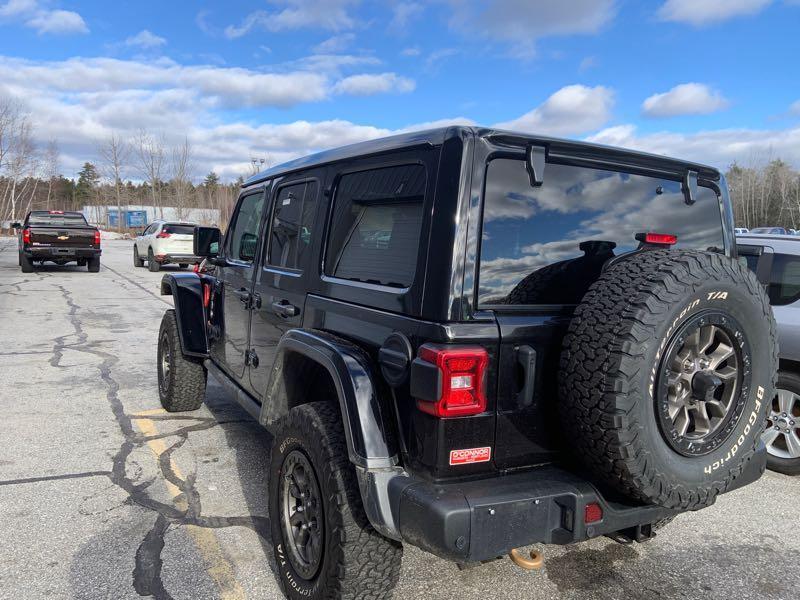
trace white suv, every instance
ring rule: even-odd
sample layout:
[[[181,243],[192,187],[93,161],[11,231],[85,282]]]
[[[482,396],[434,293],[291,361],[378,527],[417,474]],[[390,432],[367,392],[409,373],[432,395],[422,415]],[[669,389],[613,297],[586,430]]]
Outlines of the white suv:
[[[146,260],[150,272],[157,272],[163,264],[178,264],[180,268],[185,268],[190,264],[197,264],[202,260],[193,254],[194,223],[154,221],[135,240],[133,250],[133,261],[135,267],[143,267]]]

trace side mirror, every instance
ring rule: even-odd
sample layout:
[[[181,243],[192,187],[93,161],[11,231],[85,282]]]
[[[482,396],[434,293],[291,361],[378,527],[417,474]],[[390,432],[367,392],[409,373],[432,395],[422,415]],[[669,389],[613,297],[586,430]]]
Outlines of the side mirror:
[[[219,253],[219,248],[221,237],[221,231],[215,227],[209,227],[197,226],[194,229],[193,244],[193,252],[195,256],[209,258],[215,258]]]
[[[14,221],[11,225],[12,228],[16,229],[20,229],[22,228],[22,224],[19,222]]]
[[[239,259],[246,261],[252,261],[255,257],[257,242],[257,236],[250,233],[244,233],[240,241],[239,254]]]

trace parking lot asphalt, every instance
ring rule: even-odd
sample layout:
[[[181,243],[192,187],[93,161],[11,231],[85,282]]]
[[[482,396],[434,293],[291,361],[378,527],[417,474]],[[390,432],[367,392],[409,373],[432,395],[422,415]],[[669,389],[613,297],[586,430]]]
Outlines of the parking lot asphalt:
[[[161,274],[133,268],[130,241],[105,241],[100,274],[90,274],[85,268],[46,266],[29,275],[19,272],[15,239],[0,237],[0,374],[0,599],[55,598],[98,598],[250,599],[281,598],[269,561],[265,460],[270,437],[210,380],[205,406],[195,413],[169,415],[160,410],[156,378],[156,341],[161,315],[172,303],[158,294]],[[408,546],[405,550],[401,580],[394,597],[435,599],[656,598],[797,598],[800,594],[800,480],[769,472],[758,483],[724,496],[710,509],[680,516],[649,543],[624,546],[604,538],[568,547],[541,546],[546,564],[540,572],[524,572],[505,559],[465,570]]]

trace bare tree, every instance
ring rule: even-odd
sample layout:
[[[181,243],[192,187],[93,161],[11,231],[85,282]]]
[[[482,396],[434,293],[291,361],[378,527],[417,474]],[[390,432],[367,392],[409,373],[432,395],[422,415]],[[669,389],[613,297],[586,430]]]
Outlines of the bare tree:
[[[53,185],[60,173],[60,152],[57,142],[51,138],[45,150],[43,159],[44,163],[44,175],[47,182],[46,209],[50,211]]]
[[[126,167],[130,152],[128,144],[116,133],[112,132],[110,136],[101,146],[99,150],[100,156],[104,163],[103,167],[108,177],[113,183],[114,190],[117,207],[117,229],[120,233],[123,228],[122,194],[123,188],[122,180],[124,170]]]
[[[177,213],[177,218],[182,221],[185,217],[185,211],[190,202],[191,182],[192,161],[193,157],[192,148],[187,136],[183,142],[172,149],[172,170],[173,178],[172,182],[175,196],[175,205]]]
[[[3,200],[4,212],[8,218],[13,219],[18,216],[18,209],[25,201],[26,196],[34,194],[37,178],[34,177],[37,169],[37,163],[32,135],[32,126],[27,114],[12,110],[10,117],[4,132],[2,164],[7,181],[6,189],[3,194]],[[28,198],[28,206],[31,198]],[[29,189],[33,185],[33,190]]]
[[[161,199],[162,172],[164,165],[165,142],[163,134],[155,136],[142,129],[135,138],[135,151],[139,169],[143,177],[150,185],[152,204],[159,209],[160,218],[163,218],[163,205]]]

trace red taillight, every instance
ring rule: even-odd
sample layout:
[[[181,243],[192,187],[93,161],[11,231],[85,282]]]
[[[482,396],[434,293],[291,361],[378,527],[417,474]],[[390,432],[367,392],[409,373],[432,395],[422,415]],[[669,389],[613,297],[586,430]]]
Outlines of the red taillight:
[[[603,512],[601,506],[597,503],[590,503],[585,506],[584,517],[584,523],[588,525],[601,521],[603,517]]]
[[[101,234],[99,230],[94,231],[94,245],[99,247],[101,243]]]
[[[201,283],[202,287],[203,295],[203,307],[208,308],[210,304],[211,294],[211,285],[205,282]]]
[[[418,399],[417,406],[422,411],[440,418],[468,416],[480,413],[486,410],[485,373],[488,362],[488,355],[485,349],[472,347],[467,348],[440,347],[424,345],[418,350],[420,359],[438,368],[440,377],[441,389],[438,400],[430,401]]]
[[[64,214],[64,211],[60,211],[53,210],[49,211],[49,214]]]
[[[200,272],[200,265],[199,263],[195,263],[193,267],[193,271],[195,274],[199,274]]]
[[[22,230],[22,238],[23,244],[30,244],[31,242],[31,233],[29,228],[26,228]]]
[[[669,234],[655,233],[648,232],[646,233],[641,233],[636,235],[636,240],[646,244],[663,245],[671,246],[676,244],[678,239],[676,235]]]
[[[170,233],[162,232],[158,234],[157,233],[156,238],[165,239],[163,238],[168,238],[172,235]]]

